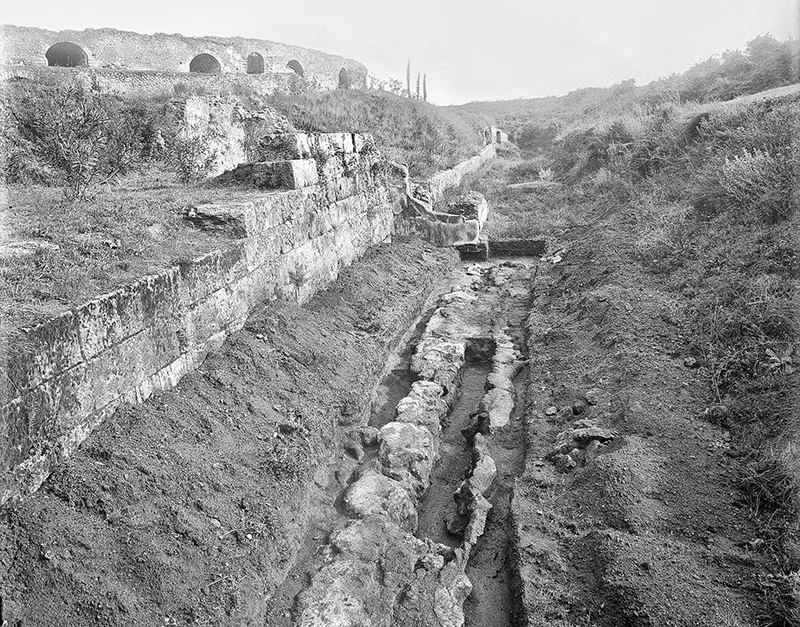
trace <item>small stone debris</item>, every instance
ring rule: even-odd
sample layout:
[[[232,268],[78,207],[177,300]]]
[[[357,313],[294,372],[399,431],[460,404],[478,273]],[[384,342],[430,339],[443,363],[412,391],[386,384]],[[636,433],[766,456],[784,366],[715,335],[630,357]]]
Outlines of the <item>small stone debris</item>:
[[[366,426],[359,428],[358,433],[362,446],[367,447],[375,446],[378,444],[379,432],[377,428],[369,426]]]
[[[584,398],[587,404],[593,406],[598,404],[602,391],[597,388],[593,388],[584,393]]]
[[[567,473],[574,469],[577,465],[576,461],[568,454],[558,454],[553,458],[553,462],[555,469],[559,472],[563,474]]]
[[[691,357],[687,357],[682,361],[685,367],[695,369],[693,368],[698,368],[700,364],[699,363],[695,358]]]
[[[558,411],[556,407],[554,406],[549,406],[551,407],[547,407],[544,411],[545,415],[550,416],[556,415],[557,411]]]
[[[713,422],[719,422],[726,418],[728,414],[728,410],[727,406],[721,404],[709,407],[704,410],[704,417],[709,420]]]
[[[364,456],[364,451],[361,445],[360,437],[356,433],[352,433],[347,436],[343,442],[343,447],[346,453],[358,461],[362,460]]]

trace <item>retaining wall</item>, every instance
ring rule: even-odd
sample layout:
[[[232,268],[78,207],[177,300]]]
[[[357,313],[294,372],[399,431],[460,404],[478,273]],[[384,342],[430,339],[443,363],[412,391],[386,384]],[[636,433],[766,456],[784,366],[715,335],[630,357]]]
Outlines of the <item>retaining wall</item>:
[[[372,246],[390,239],[396,194],[387,182],[373,175],[374,149],[366,150],[363,136],[329,133],[327,143],[336,149],[325,166],[323,182],[302,188],[269,193],[257,200],[231,205],[207,205],[196,207],[190,215],[206,228],[224,228],[239,238],[234,244],[140,280],[25,331],[19,350],[9,360],[0,408],[0,504],[36,490],[56,464],[68,455],[122,403],[141,403],[157,390],[173,387],[230,333],[241,328],[256,303],[275,298],[305,300],[337,278],[340,268],[350,264]]]
[[[476,170],[487,161],[496,156],[496,150],[494,144],[488,144],[478,154],[467,160],[460,163],[448,170],[443,171],[432,176],[429,182],[432,200],[436,202],[446,190],[459,185],[464,176]]]

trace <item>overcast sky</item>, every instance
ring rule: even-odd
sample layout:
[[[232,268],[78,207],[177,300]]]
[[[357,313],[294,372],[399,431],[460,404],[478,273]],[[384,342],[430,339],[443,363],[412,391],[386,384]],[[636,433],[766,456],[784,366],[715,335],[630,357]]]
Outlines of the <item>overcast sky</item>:
[[[395,0],[239,0],[232,2],[201,0],[138,0],[134,3],[101,1],[6,0],[0,10],[0,22],[55,30],[109,27],[146,33],[163,32],[194,36],[207,35],[255,37],[310,47],[355,58],[380,77],[404,78],[407,58],[411,58],[413,70],[427,72],[430,99],[440,104],[477,100],[559,95],[580,87],[609,85],[632,77],[640,84],[687,69],[694,63],[729,49],[742,48],[747,41],[767,31],[779,38],[798,37],[800,0],[607,0]]]

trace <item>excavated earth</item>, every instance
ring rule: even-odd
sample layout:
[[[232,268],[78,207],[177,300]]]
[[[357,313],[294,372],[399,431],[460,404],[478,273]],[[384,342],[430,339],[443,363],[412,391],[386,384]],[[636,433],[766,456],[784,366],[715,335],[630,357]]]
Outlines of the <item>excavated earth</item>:
[[[764,624],[765,563],[757,548],[755,523],[737,486],[738,470],[727,432],[703,418],[708,405],[704,377],[682,351],[681,294],[666,289],[626,254],[632,235],[613,213],[597,223],[563,232],[544,258],[463,264],[451,252],[408,241],[380,247],[345,271],[338,282],[303,308],[276,301],[253,313],[246,327],[174,390],[115,413],[32,499],[4,508],[0,522],[0,590],[7,625],[247,625],[320,627],[701,626],[753,627]]]
[[[268,599],[284,581],[313,533],[316,511],[328,511],[327,491],[332,484],[344,488],[356,462],[343,451],[348,433],[368,420],[372,390],[406,331],[446,286],[458,261],[454,252],[415,242],[382,245],[341,273],[339,281],[302,308],[287,302],[271,302],[252,315],[244,330],[229,338],[224,347],[172,391],[157,394],[143,405],[120,409],[29,499],[0,511],[0,585],[3,619],[12,626],[264,625]]]
[[[541,264],[534,288],[534,303],[528,321],[527,453],[524,471],[516,482],[511,510],[513,530],[513,585],[519,604],[516,619],[521,625],[660,626],[753,626],[769,624],[762,592],[770,586],[754,519],[739,487],[739,472],[728,432],[705,419],[710,402],[705,378],[695,359],[684,351],[683,294],[667,289],[656,276],[646,274],[630,254],[635,236],[620,215],[611,213],[592,226],[575,227],[550,246],[552,252]]]

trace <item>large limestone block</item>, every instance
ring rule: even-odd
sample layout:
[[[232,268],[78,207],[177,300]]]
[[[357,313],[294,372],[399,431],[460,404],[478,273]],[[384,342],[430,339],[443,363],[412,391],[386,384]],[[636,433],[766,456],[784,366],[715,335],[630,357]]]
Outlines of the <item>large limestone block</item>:
[[[462,553],[415,537],[383,518],[370,518],[353,522],[333,532],[329,549],[330,561],[313,575],[310,586],[298,596],[298,625],[305,627],[347,626],[352,627],[462,627],[464,623],[463,604],[473,587],[463,571],[466,561]]]
[[[349,486],[343,497],[345,507],[349,513],[362,518],[370,516],[382,516],[392,521],[403,529],[413,533],[417,527],[417,516],[415,500],[399,481],[378,473],[373,470],[369,470],[358,480]]]
[[[509,426],[514,406],[513,394],[509,390],[498,387],[491,390],[485,394],[480,403],[480,410],[486,412],[489,416],[490,429],[497,429]]]
[[[441,429],[441,420],[448,414],[448,407],[444,397],[445,392],[441,385],[430,381],[421,380],[414,383],[409,394],[400,401],[397,406],[397,421],[412,423],[425,427],[435,436],[439,436]]]
[[[409,423],[397,422],[390,422],[380,429],[380,444],[378,456],[383,473],[402,482],[417,495],[421,494],[428,486],[430,482],[430,474],[436,459],[436,452],[434,444],[434,438],[426,428]]]
[[[252,175],[253,183],[258,187],[270,189],[286,188],[297,189],[317,184],[319,180],[316,163],[313,159],[295,159],[286,161],[260,162],[253,164]]]
[[[442,338],[427,338],[420,343],[411,361],[410,370],[422,379],[438,383],[442,387],[450,398],[457,389],[465,359],[466,342],[461,341],[453,341]]]

